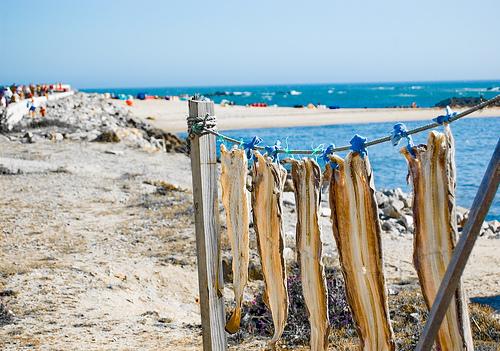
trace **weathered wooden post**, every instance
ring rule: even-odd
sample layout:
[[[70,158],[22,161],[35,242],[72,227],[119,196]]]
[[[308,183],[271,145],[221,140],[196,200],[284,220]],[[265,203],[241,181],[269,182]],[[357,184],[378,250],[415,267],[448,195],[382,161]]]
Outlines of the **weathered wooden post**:
[[[214,135],[206,133],[191,133],[190,138],[190,150],[195,218],[198,274],[201,317],[202,324],[203,346],[203,351],[222,351],[227,349],[226,335],[224,330],[225,322],[224,301],[221,292],[223,288],[221,257],[219,253],[220,245],[220,239],[217,168],[216,149],[216,139]],[[188,126],[209,116],[214,116],[214,102],[198,100],[194,98],[188,101],[189,109]]]

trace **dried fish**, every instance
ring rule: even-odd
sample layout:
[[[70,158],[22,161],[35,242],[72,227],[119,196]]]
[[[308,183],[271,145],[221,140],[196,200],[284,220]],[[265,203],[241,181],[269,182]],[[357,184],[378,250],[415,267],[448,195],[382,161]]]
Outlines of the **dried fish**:
[[[350,152],[344,161],[341,157],[334,156],[338,168],[333,170],[331,177],[330,190],[330,202],[333,231],[338,248],[341,266],[346,286],[346,294],[360,340],[362,350],[395,350],[394,336],[389,319],[388,303],[383,268],[383,260],[381,242],[381,232],[376,203],[373,176],[367,155],[363,159],[357,152]]]
[[[429,134],[427,145],[421,145],[412,149],[413,155],[405,148],[401,150],[408,163],[410,176],[413,184],[413,211],[415,226],[413,258],[424,297],[429,310],[432,305],[450,260],[457,241],[458,233],[456,218],[455,197],[455,189],[456,185],[454,155],[454,140],[449,126],[445,126],[445,134],[433,131]],[[473,350],[473,345],[466,297],[460,284],[442,322],[436,341],[440,350]]]
[[[321,232],[318,220],[318,214],[320,203],[321,169],[313,159],[304,159],[300,161],[292,160],[292,166],[291,171],[295,192],[297,215],[296,238],[297,244],[296,246],[303,292],[305,302],[311,327],[310,348],[314,351],[328,350],[329,323],[326,281],[322,261],[322,247]]]
[[[274,334],[270,342],[273,348],[281,336],[285,327],[288,314],[288,301],[285,264],[283,255],[284,245],[284,235],[282,221],[282,196],[286,175],[286,170],[278,164],[263,156],[255,151],[256,158],[253,168],[253,180],[252,203],[254,223],[257,239],[265,285],[264,300],[271,312],[274,326]]]
[[[226,332],[233,334],[240,329],[241,312],[244,290],[248,280],[249,252],[249,215],[248,192],[246,189],[247,167],[248,163],[244,150],[234,148],[229,151],[221,144],[221,164],[222,168],[221,177],[222,199],[223,205],[225,209],[227,222],[227,232],[231,244],[232,258],[233,286],[236,306],[229,320],[226,325]]]

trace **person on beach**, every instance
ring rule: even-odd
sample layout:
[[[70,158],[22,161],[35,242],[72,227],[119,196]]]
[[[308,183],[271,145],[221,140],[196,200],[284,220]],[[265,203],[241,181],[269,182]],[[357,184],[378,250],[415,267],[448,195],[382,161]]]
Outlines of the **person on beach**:
[[[33,118],[35,118],[36,112],[36,108],[35,101],[33,97],[32,96],[30,102],[28,102],[29,109],[30,115]]]
[[[46,113],[46,110],[44,106],[40,106],[40,113],[41,117],[45,117]]]
[[[5,87],[3,91],[3,95],[6,101],[6,105],[7,105],[11,102],[13,93],[8,87]]]
[[[0,108],[2,108],[2,109],[7,107],[7,101],[5,97],[2,92],[0,99]]]

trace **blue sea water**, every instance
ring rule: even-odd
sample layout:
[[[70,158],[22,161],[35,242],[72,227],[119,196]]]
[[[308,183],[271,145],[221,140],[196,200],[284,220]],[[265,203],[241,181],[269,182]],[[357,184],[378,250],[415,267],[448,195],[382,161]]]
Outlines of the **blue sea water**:
[[[452,97],[477,97],[492,98],[500,93],[500,81],[457,81],[455,82],[427,82],[348,84],[286,85],[205,87],[94,89],[82,90],[89,92],[109,92],[135,95],[142,92],[152,95],[176,95],[201,93],[208,96],[216,102],[226,99],[239,104],[262,102],[284,106],[305,105],[309,103],[319,103],[349,108],[407,106],[414,102],[419,106],[426,107],[434,106],[439,101]],[[472,203],[495,146],[499,138],[500,118],[464,118],[452,124],[452,128],[456,141],[457,187],[457,203],[461,206],[469,208]],[[390,135],[393,123],[375,123],[371,124],[337,125],[317,127],[303,127],[225,131],[226,135],[247,140],[256,134],[264,139],[265,144],[272,144],[279,139],[283,142],[287,141],[289,148],[314,148],[321,144],[326,146],[331,143],[338,145],[348,145],[352,136],[357,133],[365,136],[370,140],[383,136]],[[369,148],[369,156],[374,172],[375,181],[377,189],[399,187],[408,192],[412,189],[406,182],[407,170],[406,162],[399,152],[399,147],[393,147],[388,143]],[[497,193],[487,218],[500,220],[500,197]],[[428,132],[413,136],[416,143],[425,143]],[[405,123],[410,128],[421,125],[423,121]],[[289,94],[293,90],[298,95]]]
[[[457,204],[466,208],[470,208],[489,161],[499,138],[500,118],[464,118],[453,123],[451,127],[456,144],[457,190],[456,189]],[[330,142],[338,146],[349,145],[349,140],[357,133],[371,139],[378,137],[389,135],[393,127],[393,123],[373,123],[371,124],[341,125],[334,125],[318,127],[302,127],[224,131],[224,134],[238,139],[242,138],[246,140],[252,136],[257,135],[264,140],[263,144],[274,144],[275,140],[287,141],[289,149],[312,149],[322,144],[326,147]],[[406,161],[399,151],[403,144],[394,148],[389,142],[369,147],[368,153],[374,174],[376,189],[401,187],[405,192],[411,192],[411,187],[406,181],[408,171]],[[492,205],[487,220],[500,220],[500,195],[497,194]],[[424,132],[413,136],[415,144],[426,143],[428,132]],[[412,128],[422,125],[422,121],[405,123],[408,128]]]
[[[85,92],[108,92],[118,94],[129,94],[135,96],[139,93],[162,96],[175,95],[191,95],[198,93],[209,97],[218,104],[223,100],[228,100],[240,105],[262,102],[272,105],[285,106],[306,105],[310,103],[347,108],[410,106],[413,102],[422,107],[430,107],[442,100],[452,97],[480,97],[490,98],[500,94],[500,80],[494,81],[465,81],[443,82],[400,82],[396,83],[332,84],[286,85],[242,86],[187,87],[113,88],[81,89]]]
[[[457,204],[463,207],[470,208],[499,137],[500,118],[465,118],[455,122],[451,126],[456,145],[457,188],[456,192]],[[393,127],[393,123],[371,123],[373,124],[335,125],[316,127],[298,127],[263,129],[229,130],[223,134],[247,141],[253,136],[260,136],[263,140],[262,145],[272,145],[276,140],[280,140],[291,149],[312,149],[321,145],[325,147],[332,143],[338,146],[349,145],[349,141],[355,133],[365,136],[369,139],[389,135]],[[369,147],[368,154],[374,174],[376,189],[393,188],[400,187],[406,192],[411,192],[411,187],[407,182],[408,171],[406,161],[399,151],[403,144],[394,148],[389,142]],[[497,193],[486,220],[500,220],[500,197]],[[428,132],[424,132],[413,136],[415,144],[426,143]],[[405,123],[408,128],[412,128],[422,125],[422,121]],[[346,153],[339,153],[342,157]],[[185,133],[180,134],[185,137]]]

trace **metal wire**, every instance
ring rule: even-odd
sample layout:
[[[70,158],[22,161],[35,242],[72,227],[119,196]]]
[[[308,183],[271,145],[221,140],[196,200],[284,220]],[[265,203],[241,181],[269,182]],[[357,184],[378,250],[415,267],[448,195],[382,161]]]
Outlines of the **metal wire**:
[[[450,118],[447,123],[453,122],[470,114],[500,101],[500,95],[497,96],[470,108]],[[309,155],[313,155],[317,154],[317,151],[309,150],[302,150],[298,149],[294,150],[284,150],[280,149],[275,152],[279,153],[294,154]],[[414,134],[440,126],[439,123],[434,122],[429,124],[412,129],[407,132],[408,135]],[[217,136],[225,140],[234,144],[241,144],[241,141],[222,134],[217,131],[205,129],[204,131]],[[365,146],[367,147],[390,141],[391,140],[390,136],[385,136],[366,142]],[[349,145],[333,148],[332,152],[348,151],[352,147]],[[255,146],[255,150],[263,150],[266,148],[259,146]]]

